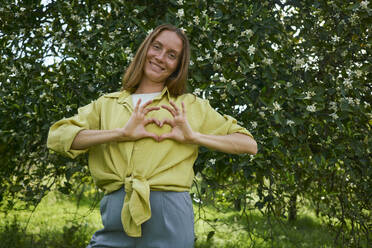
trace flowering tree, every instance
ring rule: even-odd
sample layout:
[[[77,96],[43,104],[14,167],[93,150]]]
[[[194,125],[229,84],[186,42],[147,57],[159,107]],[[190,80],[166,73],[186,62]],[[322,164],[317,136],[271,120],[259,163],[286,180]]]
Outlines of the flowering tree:
[[[259,153],[254,158],[248,155],[230,156],[201,149],[195,168],[204,179],[202,192],[219,188],[233,192],[228,199],[240,206],[253,205],[264,213],[295,218],[297,205],[305,198],[314,205],[318,214],[328,217],[341,236],[351,227],[350,238],[344,241],[355,246],[360,245],[360,236],[371,242],[371,199],[365,196],[372,194],[371,143],[371,70],[371,4],[366,0],[341,1],[235,1],[231,0],[207,1],[121,1],[25,1],[17,4],[10,0],[5,0],[0,7],[0,86],[0,150],[1,154],[0,181],[0,196],[3,207],[12,206],[14,197],[32,204],[37,203],[53,184],[67,194],[73,187],[74,178],[88,180],[85,157],[73,161],[48,152],[45,145],[48,129],[56,120],[73,115],[79,106],[85,105],[102,94],[119,90],[122,76],[140,43],[153,28],[162,23],[172,23],[182,28],[189,37],[192,51],[190,66],[189,90],[200,97],[207,98],[217,110],[235,117],[252,132],[259,145]],[[259,200],[251,200],[253,194],[259,196]]]

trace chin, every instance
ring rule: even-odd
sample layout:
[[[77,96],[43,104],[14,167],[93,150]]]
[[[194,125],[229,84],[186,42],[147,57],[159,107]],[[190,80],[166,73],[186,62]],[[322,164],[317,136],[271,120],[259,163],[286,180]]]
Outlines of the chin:
[[[164,83],[166,81],[167,77],[159,73],[154,72],[151,70],[148,71],[144,73],[147,78],[153,82],[160,83]]]

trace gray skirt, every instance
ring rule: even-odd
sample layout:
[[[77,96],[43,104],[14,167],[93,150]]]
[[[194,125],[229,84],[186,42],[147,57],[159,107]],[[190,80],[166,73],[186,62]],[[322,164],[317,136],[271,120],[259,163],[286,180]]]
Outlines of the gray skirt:
[[[151,211],[152,215],[149,220],[142,224],[142,236],[138,238],[130,237],[124,232],[121,220],[121,212],[125,195],[123,188],[104,196],[100,203],[100,208],[102,220],[104,228],[95,232],[87,248],[190,248],[194,247],[194,216],[191,198],[188,192],[156,191],[151,191],[150,196]]]

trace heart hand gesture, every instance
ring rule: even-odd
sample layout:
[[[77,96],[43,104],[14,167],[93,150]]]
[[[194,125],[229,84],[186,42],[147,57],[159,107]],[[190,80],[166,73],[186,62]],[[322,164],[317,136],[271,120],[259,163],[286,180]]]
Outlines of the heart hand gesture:
[[[121,141],[133,141],[144,138],[149,137],[154,139],[158,141],[159,137],[155,134],[146,131],[145,126],[151,123],[156,123],[160,127],[160,121],[154,118],[145,119],[146,114],[152,111],[161,109],[158,107],[146,107],[153,102],[152,100],[148,101],[141,106],[140,107],[141,99],[139,99],[129,120],[124,127],[119,129],[121,134]]]
[[[169,111],[173,117],[173,119],[165,119],[159,123],[161,128],[164,124],[168,124],[172,127],[172,131],[169,133],[164,134],[160,136],[159,137],[159,141],[161,141],[165,139],[172,139],[182,143],[193,143],[195,138],[195,134],[191,128],[187,120],[186,114],[186,110],[183,101],[182,104],[182,111],[176,106],[174,102],[170,101],[170,103],[172,107],[164,105],[160,106],[163,108]]]

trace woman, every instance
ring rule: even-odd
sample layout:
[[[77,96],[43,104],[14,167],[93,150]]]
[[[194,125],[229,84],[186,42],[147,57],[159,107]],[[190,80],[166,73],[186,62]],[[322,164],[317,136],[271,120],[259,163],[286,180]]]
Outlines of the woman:
[[[188,70],[190,48],[187,36],[179,29],[169,24],[159,26],[143,41],[123,78],[123,90],[103,96],[84,107],[80,108],[77,115],[57,122],[49,129],[48,147],[72,158],[89,150],[89,168],[96,185],[106,192],[100,207],[104,228],[94,234],[88,247],[159,247],[164,248],[193,247],[194,238],[192,201],[188,192],[192,184],[194,174],[192,166],[197,157],[198,149],[200,145],[228,153],[246,153],[255,154],[258,146],[249,132],[237,124],[236,120],[229,116],[222,116],[213,109],[206,100],[184,93]]]

